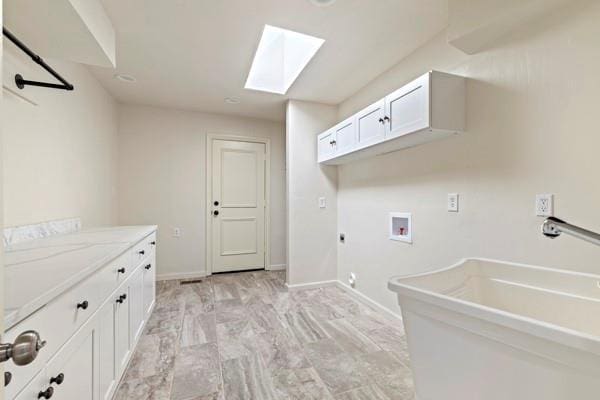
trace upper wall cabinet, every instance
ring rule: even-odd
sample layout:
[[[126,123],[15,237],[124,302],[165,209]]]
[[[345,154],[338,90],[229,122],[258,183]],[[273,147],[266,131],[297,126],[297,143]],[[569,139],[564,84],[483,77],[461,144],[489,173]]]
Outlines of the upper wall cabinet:
[[[326,164],[335,165],[370,156],[399,150],[449,136],[465,130],[465,108],[466,80],[462,77],[435,71],[431,71],[388,95],[384,98],[360,111],[351,117],[318,136],[318,162]]]

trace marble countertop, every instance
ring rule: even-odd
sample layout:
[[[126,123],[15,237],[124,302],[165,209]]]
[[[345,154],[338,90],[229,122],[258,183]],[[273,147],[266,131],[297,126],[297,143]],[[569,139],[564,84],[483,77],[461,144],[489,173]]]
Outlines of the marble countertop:
[[[20,243],[6,247],[4,256],[5,272],[5,290],[4,329],[7,330],[75,285],[85,279],[117,257],[140,240],[155,231],[158,227],[153,226],[128,226],[88,229],[72,233],[52,236]]]

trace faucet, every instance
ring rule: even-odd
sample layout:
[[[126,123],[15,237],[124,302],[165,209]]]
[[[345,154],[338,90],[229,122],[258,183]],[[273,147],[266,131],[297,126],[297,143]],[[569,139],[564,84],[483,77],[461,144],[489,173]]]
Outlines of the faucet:
[[[574,225],[568,223],[555,217],[549,217],[542,223],[542,233],[547,237],[553,239],[561,235],[561,233],[565,233],[580,239],[591,243],[600,246],[600,234]]]

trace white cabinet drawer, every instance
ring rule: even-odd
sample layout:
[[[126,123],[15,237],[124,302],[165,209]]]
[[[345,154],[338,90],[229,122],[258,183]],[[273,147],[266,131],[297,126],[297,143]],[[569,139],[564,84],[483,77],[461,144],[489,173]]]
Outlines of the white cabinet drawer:
[[[139,241],[133,248],[132,254],[133,260],[133,266],[136,267],[143,261],[147,259],[154,253],[154,249],[156,245],[156,234],[154,233]]]

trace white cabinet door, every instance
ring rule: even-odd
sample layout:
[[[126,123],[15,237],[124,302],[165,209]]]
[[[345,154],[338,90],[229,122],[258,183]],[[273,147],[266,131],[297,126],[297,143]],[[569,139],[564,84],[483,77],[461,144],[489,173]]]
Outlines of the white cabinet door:
[[[327,159],[331,158],[334,154],[335,149],[334,144],[335,146],[335,131],[333,128],[323,133],[318,136],[318,161],[320,162]]]
[[[361,148],[384,141],[385,135],[385,102],[383,98],[381,100],[360,111],[355,117],[355,122],[357,134],[357,147]]]
[[[144,273],[145,269],[143,267],[139,267],[130,278],[129,283],[129,290],[130,296],[129,300],[130,320],[130,344],[135,344],[142,331],[143,324],[145,315],[143,294],[144,282]]]
[[[98,324],[98,333],[97,337],[98,347],[99,371],[99,386],[100,400],[110,400],[116,383],[117,373],[115,359],[115,314],[116,304],[112,299],[106,302],[98,312],[97,316]]]
[[[95,336],[97,333],[97,321],[91,321],[82,327],[49,362],[46,368],[46,377],[54,392],[52,397],[61,400],[95,400],[98,386],[98,374],[97,357],[95,349]]]
[[[426,74],[421,77],[397,90],[385,97],[386,117],[386,139],[401,136],[407,133],[413,132],[430,127],[430,96],[429,92],[430,84],[430,74]]]
[[[115,359],[117,376],[120,376],[127,364],[130,350],[129,300],[129,288],[125,282],[117,291],[113,300],[115,303]]]
[[[334,133],[333,144],[334,152],[336,156],[347,153],[348,152],[354,150],[357,142],[355,125],[354,122],[354,117],[351,117],[340,123],[334,127]]]
[[[143,288],[144,320],[148,320],[150,314],[155,301],[155,290],[156,284],[155,273],[156,269],[155,262],[155,255],[153,255],[147,265],[143,266]]]

